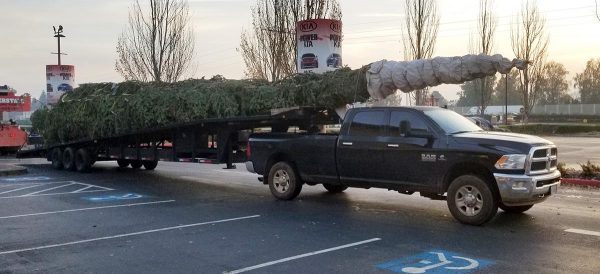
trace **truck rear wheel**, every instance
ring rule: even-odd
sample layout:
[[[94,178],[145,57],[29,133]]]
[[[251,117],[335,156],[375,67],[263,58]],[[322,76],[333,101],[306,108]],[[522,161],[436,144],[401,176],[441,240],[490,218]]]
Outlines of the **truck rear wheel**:
[[[91,169],[92,164],[92,160],[90,154],[88,150],[84,148],[81,148],[76,151],[75,160],[75,166],[77,171],[85,173],[85,172],[89,172]]]
[[[142,163],[145,169],[148,170],[153,170],[157,167],[158,161],[154,160],[153,161],[147,160],[143,161],[142,162]]]
[[[133,169],[137,169],[141,168],[143,164],[142,165],[142,161],[138,160],[132,160],[131,162],[131,166]]]
[[[131,161],[123,159],[119,159],[118,158],[117,163],[120,168],[125,168],[129,166],[130,162]]]
[[[336,185],[324,183],[323,186],[329,193],[340,193],[346,190],[347,188],[346,186],[338,185]]]
[[[499,206],[502,210],[508,213],[522,213],[532,208],[534,206],[532,205],[514,206],[509,206],[505,205],[502,203],[500,203]]]
[[[59,170],[63,168],[62,156],[62,152],[60,148],[55,148],[52,150],[51,157],[52,165],[55,169]]]
[[[62,158],[62,162],[65,170],[67,170],[71,171],[75,170],[75,151],[73,147],[67,147],[63,152]]]
[[[472,225],[480,225],[488,221],[496,215],[498,208],[498,202],[489,185],[484,180],[477,176],[473,175],[463,175],[453,180],[447,191],[447,205],[453,217],[462,223]]]
[[[289,200],[293,199],[298,196],[301,191],[302,187],[302,183],[300,179],[291,165],[286,162],[278,162],[272,166],[269,172],[268,178],[268,182],[270,190],[273,196],[279,199],[284,200]]]

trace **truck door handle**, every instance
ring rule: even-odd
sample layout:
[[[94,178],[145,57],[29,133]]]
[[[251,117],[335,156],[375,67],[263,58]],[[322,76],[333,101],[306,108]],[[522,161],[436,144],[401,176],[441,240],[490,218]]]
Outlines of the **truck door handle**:
[[[400,146],[397,144],[387,144],[387,147],[393,148],[397,148]]]
[[[342,142],[342,145],[348,146],[352,146],[354,144],[351,142]]]

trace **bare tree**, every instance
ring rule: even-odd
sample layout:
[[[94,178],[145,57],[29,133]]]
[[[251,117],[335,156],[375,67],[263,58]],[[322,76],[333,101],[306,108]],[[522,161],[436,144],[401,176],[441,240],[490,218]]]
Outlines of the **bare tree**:
[[[256,6],[252,7],[252,26],[250,30],[243,30],[241,36],[240,51],[246,67],[246,76],[250,78],[263,79],[275,81],[296,73],[297,44],[295,28],[296,22],[301,20],[322,18],[341,19],[341,10],[337,0],[257,0]]]
[[[492,53],[497,23],[497,19],[494,15],[493,10],[493,0],[481,0],[479,8],[479,15],[477,23],[477,28],[476,45],[471,50],[472,53],[477,54],[484,54],[489,55]],[[479,88],[480,97],[479,104],[479,114],[483,116],[486,108],[490,103],[493,91],[495,77],[486,77],[474,80],[475,86]]]
[[[436,43],[440,19],[438,15],[437,4],[435,0],[405,0],[404,4],[405,14],[405,19],[403,25],[403,49],[405,61],[411,60],[431,58],[434,52]],[[425,103],[427,96],[427,89],[414,91],[415,105],[421,105]]]
[[[117,51],[116,70],[127,80],[167,82],[176,82],[188,69],[194,55],[194,34],[189,22],[189,8],[186,0],[148,0],[149,6],[142,6],[139,0],[136,0],[129,13],[129,25],[118,38]]]
[[[522,7],[521,13],[516,25],[511,26],[511,43],[513,51],[517,58],[524,59],[529,62],[528,67],[520,72],[520,79],[524,112],[523,122],[527,123],[529,114],[538,99],[539,92],[539,83],[543,70],[549,39],[545,32],[545,18],[541,16],[538,10],[536,1],[527,1]]]

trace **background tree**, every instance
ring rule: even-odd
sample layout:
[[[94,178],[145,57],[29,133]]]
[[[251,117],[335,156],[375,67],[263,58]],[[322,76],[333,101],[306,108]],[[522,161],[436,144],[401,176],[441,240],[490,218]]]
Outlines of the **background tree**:
[[[497,19],[494,15],[493,10],[493,0],[480,0],[479,13],[477,28],[477,32],[475,48],[470,50],[473,54],[484,54],[489,55],[492,53],[497,23]],[[479,114],[483,115],[487,106],[489,105],[492,95],[496,76],[486,77],[474,80],[478,92],[479,98],[478,103],[474,104],[479,106]]]
[[[462,90],[457,94],[459,97],[457,102],[457,106],[479,106],[478,113],[480,114],[484,112],[481,112],[482,90],[485,92],[485,107],[486,107],[491,103],[493,92],[494,94],[494,86],[496,82],[497,76],[493,76],[487,77],[485,81],[480,81],[481,79],[466,82],[460,86]]]
[[[248,78],[263,79],[275,81],[296,73],[297,44],[295,28],[297,21],[308,19],[317,19],[324,18],[341,20],[342,15],[338,0],[257,0],[256,4],[252,9],[252,29],[242,31],[239,50],[241,54],[246,68],[245,73]]]
[[[520,80],[519,82],[520,75],[517,70],[512,70],[508,74],[508,90],[506,90],[506,82],[505,78],[507,75],[502,75],[502,77],[498,80],[492,97],[491,104],[496,105],[505,105],[506,101],[506,94],[508,94],[508,105],[521,105],[522,103],[521,98],[522,94]]]
[[[544,65],[539,81],[539,87],[540,93],[539,104],[556,104],[565,103],[563,100],[570,97],[567,93],[569,85],[567,78],[568,72],[563,64],[552,61],[551,60]]]
[[[527,124],[529,113],[535,104],[540,92],[539,87],[539,82],[543,69],[548,43],[548,37],[545,33],[545,18],[540,15],[536,1],[528,1],[522,5],[521,13],[516,24],[511,25],[511,43],[514,55],[518,58],[527,60],[529,63],[528,67],[520,72],[520,80],[522,96],[521,97],[524,110],[523,119]]]
[[[598,59],[594,59],[588,60],[584,72],[576,74],[574,79],[575,83],[574,87],[579,89],[581,103],[590,104],[596,104],[600,103],[600,58]]]
[[[189,22],[189,8],[186,0],[148,0],[149,6],[142,7],[139,0],[136,0],[129,13],[129,24],[118,39],[117,44],[117,51],[116,70],[127,80],[167,82],[175,82],[187,71],[194,55],[194,34]]]
[[[431,58],[434,52],[438,31],[440,21],[437,8],[437,4],[435,0],[405,0],[404,4],[405,16],[402,29],[403,31],[403,47],[404,59],[408,61],[411,60]],[[418,90],[411,94],[414,100],[416,105],[423,105],[427,99],[427,89]]]

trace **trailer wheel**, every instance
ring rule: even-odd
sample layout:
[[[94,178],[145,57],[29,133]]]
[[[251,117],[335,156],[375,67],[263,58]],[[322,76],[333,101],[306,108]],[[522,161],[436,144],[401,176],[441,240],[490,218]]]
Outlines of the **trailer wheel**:
[[[66,170],[72,171],[75,170],[75,151],[73,147],[67,147],[62,154],[63,154],[62,161],[65,171]]]
[[[513,213],[517,214],[522,213],[532,208],[534,206],[532,205],[514,206],[509,206],[505,205],[502,203],[500,203],[499,206],[502,210],[508,213]]]
[[[90,154],[88,150],[84,148],[81,148],[76,151],[75,160],[75,166],[77,171],[80,172],[85,173],[90,171],[92,164],[92,160]]]
[[[340,185],[336,185],[324,183],[323,186],[329,193],[340,193],[346,190],[348,187]]]
[[[301,191],[302,187],[302,183],[300,179],[291,165],[285,162],[278,162],[272,166],[269,172],[268,181],[269,187],[272,195],[279,199],[284,200],[289,200],[293,199],[298,196]]]
[[[144,160],[146,161],[142,161],[142,163],[145,169],[148,170],[153,170],[157,167],[158,161],[156,160]]]
[[[120,168],[125,168],[129,166],[130,162],[129,160],[119,159],[118,158],[117,163]]]
[[[143,164],[142,161],[138,160],[132,160],[131,162],[131,166],[133,169],[137,169],[141,168]]]
[[[447,205],[453,217],[462,223],[472,225],[480,225],[488,221],[496,215],[498,208],[498,201],[493,194],[491,189],[485,181],[479,177],[474,175],[463,175],[452,181],[447,192]]]
[[[62,156],[62,152],[60,148],[55,148],[52,150],[51,157],[52,167],[58,170],[62,169],[63,167]]]

